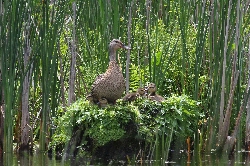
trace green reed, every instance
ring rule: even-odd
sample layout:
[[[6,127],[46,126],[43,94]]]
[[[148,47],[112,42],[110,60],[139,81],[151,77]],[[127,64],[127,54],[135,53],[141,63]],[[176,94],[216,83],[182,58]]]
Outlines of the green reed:
[[[42,104],[40,134],[40,138],[39,142],[40,146],[40,150],[43,151],[47,149],[48,142],[47,137],[51,137],[49,135],[48,126],[50,119],[49,119],[51,115],[55,115],[55,110],[58,102],[57,97],[58,93],[57,82],[56,77],[57,79],[58,59],[58,53],[56,49],[56,43],[60,36],[60,32],[61,32],[64,21],[64,14],[63,12],[65,7],[64,5],[65,1],[58,1],[57,4],[52,5],[52,9],[49,5],[49,3],[43,4],[42,8],[42,12],[41,16],[42,20],[41,26],[39,27],[41,32],[40,37],[40,41],[41,49],[38,53],[41,57],[40,61],[41,69],[41,76]]]

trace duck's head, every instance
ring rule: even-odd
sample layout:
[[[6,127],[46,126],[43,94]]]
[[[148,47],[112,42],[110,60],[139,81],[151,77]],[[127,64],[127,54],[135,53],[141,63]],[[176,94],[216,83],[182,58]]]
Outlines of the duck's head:
[[[122,48],[128,50],[132,49],[130,47],[126,46],[118,39],[114,39],[110,42],[109,46],[110,48],[116,50]]]
[[[147,89],[149,94],[156,92],[156,85],[153,83],[149,83],[148,85],[148,89]]]
[[[137,94],[138,92],[141,96],[145,94],[145,89],[143,88],[138,88],[137,90]]]
[[[90,94],[86,96],[86,100],[90,100],[88,101],[93,102],[93,96]]]
[[[99,104],[107,104],[108,102],[106,98],[103,98],[99,99]]]

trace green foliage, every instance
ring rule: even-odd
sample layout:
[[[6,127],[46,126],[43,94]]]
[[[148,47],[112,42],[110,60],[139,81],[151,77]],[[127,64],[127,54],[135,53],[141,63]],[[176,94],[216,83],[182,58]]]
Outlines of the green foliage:
[[[195,39],[197,31],[193,25],[189,23],[187,31],[189,37],[186,40],[186,50],[185,54],[187,54],[188,58],[184,57],[182,50],[181,32],[178,26],[178,22],[174,21],[167,25],[163,23],[163,20],[157,20],[154,26],[151,26],[149,43],[146,42],[146,32],[142,25],[138,22],[135,28],[135,38],[137,39],[133,45],[133,48],[137,48],[131,51],[131,67],[130,72],[132,73],[130,79],[132,88],[140,79],[144,85],[147,82],[154,82],[158,85],[160,93],[164,93],[169,94],[171,93],[182,94],[183,91],[186,91],[186,94],[192,95],[192,85],[194,77],[193,73],[195,66]],[[149,52],[145,51],[150,47],[151,49],[151,53],[152,57],[149,57]],[[185,82],[180,82],[181,79],[185,80]],[[138,68],[140,64],[140,71]],[[150,72],[150,67],[152,69]],[[141,74],[138,74],[139,71]],[[151,79],[150,74],[152,77]]]
[[[197,125],[199,119],[203,117],[200,107],[199,108],[200,103],[190,99],[187,95],[180,96],[173,96],[169,98],[165,101],[161,103],[156,102],[152,101],[146,100],[140,103],[139,109],[141,113],[141,118],[142,128],[139,129],[141,133],[146,136],[151,135],[151,136],[160,131],[164,133],[165,127],[166,125],[168,129],[174,128],[176,134],[180,136],[190,136],[194,132]]]
[[[122,105],[118,107],[110,106],[104,109],[99,109],[96,105],[91,105],[86,101],[80,98],[79,100],[67,108],[67,112],[66,112],[61,116],[57,119],[54,119],[54,123],[58,126],[54,135],[53,136],[53,141],[51,145],[54,149],[56,145],[64,145],[70,140],[73,128],[77,127],[86,131],[83,133],[93,139],[95,146],[100,146],[105,144],[110,141],[114,141],[119,139],[123,137],[126,132],[125,129],[127,124],[131,122],[137,122],[136,118],[138,117],[138,111],[135,107],[129,106],[122,106]],[[59,110],[61,115],[62,109]]]
[[[103,146],[111,141],[115,141],[121,139],[132,136],[134,140],[141,139],[149,143],[154,142],[155,136],[160,133],[166,134],[173,129],[178,136],[190,136],[194,131],[193,127],[197,125],[198,121],[203,115],[199,112],[199,103],[190,99],[190,98],[184,95],[182,96],[173,96],[169,98],[164,102],[160,103],[144,99],[139,99],[131,104],[125,103],[119,100],[115,106],[109,106],[104,109],[101,109],[94,105],[90,105],[87,101],[81,99],[76,102],[67,108],[67,112],[63,113],[62,109],[58,109],[58,115],[62,114],[58,119],[54,119],[54,123],[58,128],[53,136],[53,140],[50,146],[54,148],[58,146],[62,147],[71,139],[72,131],[76,128],[83,130],[85,138],[89,137],[94,145],[94,147],[98,147]],[[134,135],[130,132],[131,126],[135,126],[137,130]],[[88,140],[83,140],[81,145],[86,145]]]
[[[171,123],[177,124],[178,129],[175,131],[179,131],[180,134],[184,134],[186,136],[191,136],[191,133],[193,133],[198,124],[198,120],[203,117],[203,115],[201,111],[200,102],[195,101],[190,99],[188,96],[184,95],[180,96],[173,96],[168,99],[166,103],[164,103],[168,110],[171,115],[172,116],[176,118],[174,119],[169,119],[171,125]],[[169,115],[169,114],[162,114],[165,118],[170,116]],[[172,122],[175,121],[177,122]]]
[[[96,145],[96,146],[100,146],[104,145],[110,141],[114,141],[120,139],[124,136],[125,136],[126,130],[126,125],[132,122],[136,123],[136,114],[138,114],[138,110],[133,108],[124,106],[114,107],[110,106],[112,107],[108,107],[105,109],[101,109],[96,112],[93,113],[92,122],[91,120],[90,128],[86,131],[89,135],[94,141]]]
[[[142,80],[145,80],[144,76],[145,74],[144,75],[144,70],[139,70],[141,69],[137,66],[133,64],[131,64],[130,71],[130,90],[131,88],[134,92],[135,91],[139,88],[138,87],[142,86],[143,88]],[[145,86],[145,83],[144,84]]]

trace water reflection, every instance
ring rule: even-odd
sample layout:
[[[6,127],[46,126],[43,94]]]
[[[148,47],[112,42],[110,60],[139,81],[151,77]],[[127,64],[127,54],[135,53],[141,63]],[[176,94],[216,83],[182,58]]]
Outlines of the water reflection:
[[[240,152],[236,153],[229,159],[227,155],[221,157],[217,157],[220,156],[214,153],[198,156],[192,156],[192,154],[188,154],[184,151],[178,152],[172,151],[171,156],[168,161],[159,161],[161,162],[153,161],[145,161],[134,163],[118,162],[122,165],[121,163],[125,163],[124,165],[128,165],[149,166],[156,166],[160,165],[175,166],[217,166],[223,165],[230,166],[237,166],[246,165],[250,166],[250,162],[247,153]],[[27,154],[17,155],[8,153],[4,155],[4,161],[0,161],[0,166],[42,166],[70,166],[75,165],[79,166],[84,165],[103,165],[99,163],[94,163],[86,162],[86,158],[78,158],[75,160],[61,160],[63,159],[58,160],[53,157],[50,159],[46,153],[39,153],[32,155]],[[112,165],[113,165],[118,163],[114,161]]]
[[[15,166],[57,166],[61,165],[66,166],[70,166],[70,161],[67,161],[57,160],[53,158],[50,159],[46,153],[39,153],[32,155],[25,153],[21,155],[12,154],[8,153],[6,154],[5,152],[4,157],[4,161],[0,161],[0,166],[10,166],[8,165]]]
[[[236,152],[231,156],[229,157],[227,153],[220,155],[218,153],[212,152],[209,154],[201,154],[197,156],[193,156],[192,154],[187,154],[186,152],[182,151],[172,151],[171,156],[168,162],[164,162],[169,166],[169,165],[172,166],[198,166],[196,165],[203,166],[241,166],[245,165],[250,166],[250,153],[246,152]]]

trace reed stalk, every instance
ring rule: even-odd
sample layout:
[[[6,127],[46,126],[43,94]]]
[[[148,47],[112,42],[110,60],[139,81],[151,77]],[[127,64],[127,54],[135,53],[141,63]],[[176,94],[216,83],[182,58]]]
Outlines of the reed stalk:
[[[132,1],[130,5],[129,13],[128,24],[128,46],[131,47],[131,28],[132,24],[131,26],[132,22],[132,8],[134,4],[134,1]],[[129,93],[129,85],[130,81],[129,80],[130,76],[129,72],[130,60],[130,50],[128,50],[127,53],[126,68],[126,93]]]
[[[75,96],[75,89],[76,73],[76,2],[74,2],[72,3],[73,17],[73,23],[72,30],[73,28],[72,37],[72,41],[70,42],[71,44],[69,48],[71,48],[71,61],[70,68],[69,85],[69,93],[68,102],[69,106],[72,102],[74,102],[76,97]]]
[[[20,151],[26,150],[28,151],[29,150],[29,146],[30,138],[29,140],[30,132],[30,128],[29,105],[29,97],[30,81],[32,70],[32,69],[29,64],[30,62],[31,53],[30,36],[31,18],[30,11],[31,13],[31,8],[28,8],[29,14],[25,17],[27,17],[24,24],[24,46],[23,50],[24,54],[23,61],[24,69],[23,73],[24,77],[22,88],[22,102],[21,106],[22,111],[21,126],[21,136]],[[31,68],[28,70],[26,69]]]
[[[21,94],[17,91],[18,87],[16,75],[17,70],[19,69],[16,62],[20,60],[18,55],[21,53],[19,49],[19,39],[21,35],[22,23],[23,15],[17,15],[17,11],[23,12],[23,3],[17,0],[10,2],[2,2],[4,11],[1,14],[1,21],[0,25],[1,29],[1,54],[1,68],[3,83],[4,102],[4,151],[9,154],[13,152],[13,129],[14,125],[13,122],[13,118],[15,114],[15,105],[17,97]],[[10,157],[9,159],[7,154],[5,159],[10,161]]]
[[[41,56],[41,76],[42,100],[41,122],[40,125],[40,135],[39,142],[40,150],[43,151],[47,149],[48,143],[48,138],[50,137],[48,128],[50,120],[50,116],[55,114],[56,104],[58,102],[56,93],[57,89],[56,83],[58,63],[58,53],[55,49],[56,43],[59,37],[60,37],[60,33],[62,29],[62,25],[64,20],[64,15],[63,11],[64,7],[64,1],[58,1],[57,4],[52,4],[52,9],[49,5],[49,3],[44,3],[42,7],[42,23],[40,28],[41,34],[40,33],[41,42],[40,40],[41,48],[39,54],[43,56]],[[51,23],[54,26],[50,26]]]

